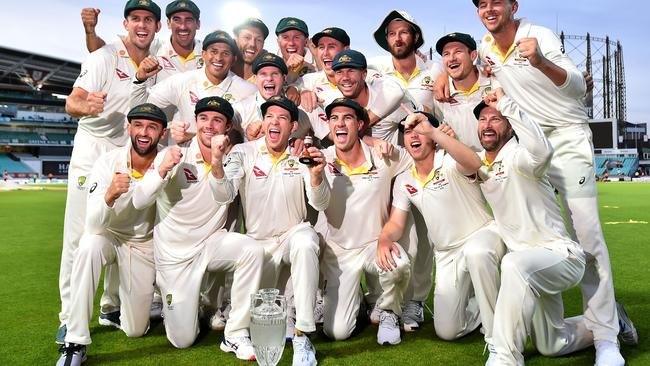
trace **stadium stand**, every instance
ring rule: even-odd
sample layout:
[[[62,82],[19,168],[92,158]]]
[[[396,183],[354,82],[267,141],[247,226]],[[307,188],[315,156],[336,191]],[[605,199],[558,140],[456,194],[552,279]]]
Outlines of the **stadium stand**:
[[[65,111],[65,96],[71,92],[73,83],[80,71],[79,63],[11,49],[0,47],[0,172],[5,170],[13,177],[24,177],[35,173],[41,176],[53,176],[59,178],[67,178],[67,171],[77,126],[77,120],[69,116]]]

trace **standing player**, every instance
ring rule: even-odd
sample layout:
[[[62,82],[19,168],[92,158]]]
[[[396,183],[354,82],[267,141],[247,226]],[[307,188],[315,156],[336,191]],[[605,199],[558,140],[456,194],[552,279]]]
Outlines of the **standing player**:
[[[380,78],[373,78],[370,82],[366,82],[367,70],[366,56],[355,50],[346,50],[336,55],[331,68],[335,73],[335,79],[338,88],[345,98],[351,99],[368,110],[369,124],[363,127],[370,129],[372,137],[384,140],[396,145],[398,141],[398,124],[407,115],[400,107],[400,103],[407,103],[416,109],[421,109],[414,105],[412,101],[406,97],[401,87],[396,83],[388,79]],[[327,105],[332,101],[326,101]]]
[[[59,284],[61,303],[61,310],[59,314],[60,326],[57,332],[57,343],[62,343],[65,336],[67,320],[70,314],[70,278],[74,256],[83,231],[86,213],[86,188],[92,165],[103,153],[125,145],[129,139],[124,127],[126,114],[129,110],[129,90],[136,71],[136,65],[144,60],[149,54],[149,47],[160,27],[160,8],[152,1],[129,0],[124,9],[126,36],[90,54],[82,66],[80,75],[75,82],[73,90],[66,102],[66,112],[74,117],[80,118],[69,168],[68,183]]]
[[[171,31],[171,37],[165,40],[155,39],[151,46],[151,53],[157,57],[161,70],[157,77],[159,81],[177,73],[194,70],[203,67],[203,61],[201,57],[201,41],[196,38],[196,32],[200,27],[200,9],[192,0],[175,0],[167,5],[165,13],[167,17],[167,26]],[[81,14],[86,36],[86,44],[89,52],[93,52],[105,45],[105,41],[94,32],[98,21],[99,9],[91,8],[83,8]]]
[[[307,25],[303,20],[293,17],[285,17],[280,20],[277,25],[275,31],[279,48],[278,55],[282,56],[289,69],[288,82],[293,83],[300,77],[306,74],[317,70],[314,58],[306,43],[309,41],[309,33]]]
[[[265,52],[263,48],[265,40],[269,34],[268,28],[263,21],[257,18],[248,18],[234,28],[233,31],[237,45],[241,54],[241,60],[238,59],[233,68],[237,75],[250,82],[254,82],[253,61],[259,56]]]
[[[61,347],[62,355],[57,365],[79,365],[86,360],[86,346],[91,343],[88,325],[92,314],[94,296],[99,282],[102,267],[112,263],[117,264],[122,281],[119,285],[121,328],[129,338],[143,336],[149,327],[149,310],[151,305],[155,275],[153,253],[153,229],[155,217],[155,208],[135,209],[132,203],[134,188],[150,168],[156,155],[159,141],[165,137],[167,122],[165,114],[158,107],[145,103],[132,109],[127,115],[130,144],[102,155],[93,166],[90,180],[91,184],[88,194],[87,213],[85,229],[73,262],[71,280],[71,309],[65,339],[65,345]]]
[[[231,201],[240,193],[247,235],[256,240],[265,250],[267,259],[263,287],[277,287],[281,266],[290,265],[296,312],[293,365],[316,365],[315,350],[306,334],[315,332],[314,309],[319,277],[319,238],[307,220],[307,211],[304,198],[306,193],[309,203],[317,210],[324,210],[330,202],[329,184],[323,180],[324,159],[322,153],[313,146],[308,152],[317,164],[306,166],[290,155],[289,138],[293,130],[297,129],[298,109],[288,98],[278,95],[268,99],[260,106],[264,117],[264,138],[235,146],[229,155],[224,167],[222,151],[218,148],[227,142],[227,137],[222,137],[212,161],[212,176],[217,179],[210,179],[217,204],[225,204]],[[259,207],[278,213],[275,219],[269,221],[267,213]]]
[[[495,353],[487,363],[491,365],[524,365],[523,352],[527,337],[531,335],[533,343],[541,354],[551,356],[564,355],[593,345],[594,335],[586,326],[586,319],[582,316],[565,319],[561,293],[579,283],[584,273],[586,256],[579,244],[571,240],[566,230],[560,208],[546,174],[554,150],[540,127],[533,121],[499,88],[475,108],[474,112],[479,122],[478,133],[484,149],[475,160],[484,162],[478,173],[481,189],[492,209],[500,233],[509,251],[501,261],[501,285],[494,313],[493,342]],[[623,359],[616,360],[616,353],[597,352],[595,365],[623,365]]]
[[[434,110],[437,117],[444,119],[444,123],[451,126],[459,140],[477,152],[483,150],[476,132],[477,128],[477,123],[473,113],[473,108],[482,101],[482,97],[491,90],[491,83],[490,78],[481,73],[474,64],[478,56],[476,43],[470,35],[458,32],[454,32],[444,36],[436,42],[436,51],[441,55],[450,91],[450,98],[445,102],[434,101]]]
[[[250,295],[256,292],[259,286],[264,258],[263,249],[245,235],[223,231],[227,216],[228,204],[217,204],[213,201],[209,180],[214,137],[227,133],[232,126],[233,109],[225,99],[217,97],[207,97],[199,101],[196,106],[197,134],[191,141],[188,147],[181,148],[174,146],[161,151],[154,163],[154,169],[148,172],[134,194],[134,207],[141,208],[156,204],[157,215],[154,236],[156,279],[165,303],[163,309],[164,322],[168,340],[177,348],[185,348],[191,346],[199,333],[198,318],[200,288],[205,272],[233,272],[230,315],[224,331],[224,339],[220,347],[224,352],[234,352],[239,359],[254,360],[254,353],[248,332],[249,319],[248,310]]]
[[[482,63],[489,65],[496,80],[533,120],[540,124],[554,151],[548,172],[550,182],[558,191],[578,241],[588,256],[585,273],[581,284],[586,325],[594,334],[597,357],[597,363],[622,364],[623,360],[618,347],[617,336],[621,330],[624,342],[634,344],[638,342],[636,331],[627,317],[617,315],[610,261],[599,218],[594,165],[593,146],[585,108],[581,100],[585,96],[586,86],[584,77],[565,53],[559,38],[549,29],[531,24],[525,19],[514,19],[519,5],[517,0],[474,0],[479,18],[489,32],[484,38],[479,51]]]
[[[352,99],[338,98],[328,105],[326,111],[330,125],[330,133],[334,138],[334,145],[323,151],[327,162],[325,176],[332,191],[329,207],[320,213],[316,227],[325,242],[324,254],[321,260],[321,267],[326,283],[324,299],[325,310],[324,331],[328,337],[338,340],[347,339],[354,331],[362,297],[359,285],[363,271],[379,278],[383,293],[376,306],[381,312],[377,340],[379,344],[397,344],[401,342],[398,317],[401,313],[401,304],[410,276],[410,264],[406,253],[398,244],[391,260],[396,264],[392,270],[383,270],[376,264],[377,242],[382,227],[387,219],[392,179],[407,168],[411,160],[407,153],[397,147],[389,157],[384,158],[359,139],[359,133],[366,128],[368,117],[363,107]]]
[[[207,35],[203,42],[202,58],[205,62],[205,68],[176,75],[154,85],[149,89],[154,80],[147,81],[159,71],[155,60],[149,59],[148,65],[142,65],[138,70],[137,81],[133,83],[133,88],[131,92],[131,103],[150,102],[164,109],[168,107],[174,107],[177,111],[171,126],[172,139],[179,144],[190,140],[195,134],[197,129],[193,121],[193,114],[196,105],[200,99],[210,96],[218,96],[232,103],[241,100],[255,92],[255,86],[234,74],[230,69],[237,57],[238,49],[234,40],[225,31],[216,31]]]
[[[393,79],[401,85],[411,99],[422,105],[428,113],[433,110],[433,84],[443,71],[437,63],[426,62],[416,55],[417,50],[424,44],[424,40],[421,29],[410,14],[403,11],[393,10],[388,14],[374,33],[374,39],[381,48],[388,51],[390,55],[376,57],[369,60],[367,68],[375,70],[382,76]]]
[[[410,114],[405,121],[404,141],[406,149],[414,160],[411,169],[401,174],[396,178],[393,190],[392,212],[380,235],[378,246],[378,258],[384,258],[404,233],[409,210],[415,207],[421,212],[427,213],[425,217],[428,236],[434,244],[434,253],[436,265],[434,299],[434,326],[436,334],[443,339],[452,341],[473,331],[482,323],[488,348],[493,351],[492,338],[493,315],[499,287],[499,262],[506,251],[477,183],[471,181],[465,175],[478,169],[476,154],[464,144],[442,132],[433,116],[425,113]]]

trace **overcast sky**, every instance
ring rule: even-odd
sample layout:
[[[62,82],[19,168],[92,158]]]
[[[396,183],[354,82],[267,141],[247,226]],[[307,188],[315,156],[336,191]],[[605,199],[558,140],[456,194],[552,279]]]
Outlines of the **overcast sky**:
[[[372,34],[385,15],[399,3],[398,9],[411,13],[423,29],[425,42],[423,49],[429,49],[441,35],[455,31],[470,33],[478,40],[486,32],[476,15],[476,9],[470,0],[440,0],[391,2],[380,0],[371,1],[335,0],[313,2],[299,1],[229,1],[195,0],[201,11],[202,27],[198,34],[201,39],[210,31],[218,28],[230,30],[236,21],[256,11],[272,32],[267,41],[267,49],[276,51],[274,28],[280,18],[294,15],[306,21],[312,34],[328,26],[337,26],[346,30],[352,39],[352,48],[360,50],[369,56],[385,53],[374,41]],[[619,40],[623,46],[627,86],[628,120],[632,122],[650,122],[650,90],[647,86],[650,79],[645,63],[650,59],[650,49],[647,45],[650,27],[647,17],[650,12],[650,2],[645,0],[549,0],[541,1],[521,0],[518,16],[528,18],[531,22],[573,35],[584,35],[589,31],[594,38],[609,35],[612,40]],[[96,7],[101,9],[98,33],[109,40],[119,33],[123,33],[123,1],[25,0],[3,2],[3,30],[0,34],[0,45],[12,48],[80,62],[87,56],[79,13],[82,7]],[[169,33],[164,24],[161,36],[168,37]],[[164,12],[167,2],[158,1]]]

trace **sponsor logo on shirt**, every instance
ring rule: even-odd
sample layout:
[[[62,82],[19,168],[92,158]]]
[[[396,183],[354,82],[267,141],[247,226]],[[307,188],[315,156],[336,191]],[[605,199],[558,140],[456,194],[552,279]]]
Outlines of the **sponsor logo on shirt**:
[[[253,174],[254,174],[256,178],[267,178],[267,174],[258,167],[256,166],[254,166],[253,169]]]
[[[318,116],[320,120],[327,123],[328,121],[327,117],[325,113],[319,113],[319,115]]]
[[[183,171],[186,178],[186,182],[189,183],[194,183],[198,182],[198,178],[196,176],[191,170],[187,168],[183,168]]]
[[[492,60],[489,56],[485,56],[486,60],[490,65],[494,66],[495,64],[494,60],[493,62]]]
[[[93,183],[90,189],[90,193],[93,193],[96,189],[98,185],[98,183],[96,182],[94,183]]]
[[[449,99],[449,103],[451,106],[458,105],[459,103],[455,98],[451,97]]]
[[[130,79],[130,76],[122,71],[118,68],[115,69],[117,75],[121,81],[122,80]]]
[[[87,70],[83,70],[80,74],[78,78],[81,78],[87,74],[88,70],[86,69]]]
[[[329,173],[334,175],[338,176],[342,175],[340,171],[336,168],[334,164],[330,162],[328,162],[327,165]]]
[[[409,184],[405,184],[405,188],[410,195],[412,196],[418,193],[418,190],[416,188]]]
[[[194,104],[198,103],[199,99],[196,94],[192,91],[189,91],[190,99],[191,103]]]
[[[165,57],[161,57],[163,65],[163,68],[166,69],[175,70],[175,68],[173,64],[172,64],[170,60],[169,60]]]

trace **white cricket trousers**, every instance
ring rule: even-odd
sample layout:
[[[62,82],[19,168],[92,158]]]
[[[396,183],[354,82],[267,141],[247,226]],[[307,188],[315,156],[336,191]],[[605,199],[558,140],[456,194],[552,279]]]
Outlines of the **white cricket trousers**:
[[[71,290],[70,316],[67,320],[67,333],[64,341],[73,343],[86,345],[91,343],[89,324],[93,311],[93,302],[100,278],[102,267],[115,263],[121,280],[119,284],[119,296],[121,300],[120,313],[121,328],[128,337],[139,337],[145,334],[149,327],[149,315],[154,287],[155,272],[153,258],[153,241],[142,243],[131,243],[122,241],[110,233],[106,233],[99,235],[83,234],[73,262],[70,286]]]
[[[166,258],[159,258],[160,253],[156,250],[156,282],[159,286],[163,302],[164,323],[168,340],[177,348],[187,348],[193,344],[199,332],[198,313],[202,280],[206,272],[233,272],[233,280],[231,294],[231,303],[232,309],[223,335],[230,337],[248,336],[250,295],[256,293],[259,288],[264,261],[264,250],[257,242],[245,235],[227,232],[222,230],[214,233],[204,241],[202,250],[192,258],[175,263]]]
[[[401,257],[392,256],[398,267],[390,271],[383,271],[376,265],[376,258],[377,242],[373,242],[364,247],[351,249],[344,249],[332,244],[326,244],[321,264],[321,270],[326,281],[324,297],[324,318],[323,331],[330,338],[336,340],[343,340],[349,338],[356,326],[356,321],[362,298],[362,293],[360,285],[362,272],[377,276],[383,292],[379,298],[376,305],[379,309],[392,311],[401,316],[401,305],[411,274],[410,262],[406,251],[396,243],[400,253]]]
[[[501,262],[501,285],[495,309],[493,332],[493,345],[497,351],[497,365],[524,365],[523,353],[528,333],[531,336],[533,343],[541,354],[548,356],[564,355],[593,345],[593,334],[587,329],[583,316],[564,319],[564,311],[561,293],[579,283],[583,275],[585,266],[584,254],[579,247],[569,244],[565,253],[542,247],[527,249],[506,254]]]
[[[296,312],[296,329],[305,332],[314,332],[316,328],[314,318],[314,310],[319,279],[319,256],[320,252],[318,235],[309,223],[305,222],[295,226],[279,237],[265,240],[256,240],[265,250],[265,261],[264,272],[260,287],[264,288],[269,287],[273,288],[277,287],[280,274],[283,266],[290,266],[294,301]]]
[[[545,133],[554,149],[554,154],[548,171],[549,181],[559,192],[566,212],[575,235],[574,239],[580,243],[586,255],[585,273],[581,283],[585,322],[594,335],[595,340],[616,342],[619,331],[618,317],[616,309],[614,287],[609,254],[600,223],[595,175],[592,134],[590,129],[586,123],[562,127],[544,128]]]
[[[70,281],[74,257],[84,230],[86,215],[87,187],[90,183],[90,173],[94,163],[102,154],[122,146],[114,145],[106,139],[93,137],[79,128],[75,135],[73,150],[68,171],[68,180],[66,204],[64,219],[63,241],[60,267],[59,284],[61,307],[59,318],[61,325],[65,324],[69,316],[71,296]],[[108,266],[106,270],[105,289],[107,295],[102,297],[102,305],[108,309],[114,309],[119,308],[119,299],[117,295],[118,281],[117,271]]]
[[[426,301],[433,285],[433,266],[434,264],[433,245],[428,237],[428,231],[425,220],[415,206],[411,206],[411,208],[405,228],[405,235],[398,241],[402,247],[406,249],[411,261],[411,279],[404,297],[405,301],[410,300],[424,302]]]
[[[444,251],[435,251],[436,273],[434,295],[434,328],[438,337],[445,340],[454,340],[464,336],[473,331],[481,324],[484,330],[484,338],[487,343],[492,343],[492,332],[494,321],[494,314],[500,282],[499,266],[506,249],[499,235],[495,224],[491,223],[469,235],[461,246]]]

